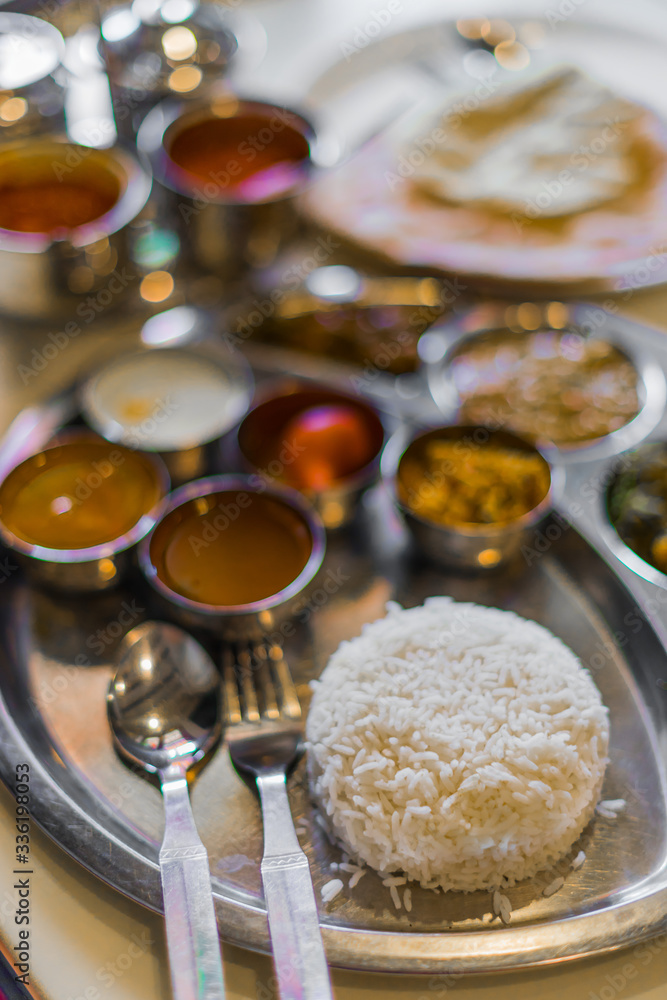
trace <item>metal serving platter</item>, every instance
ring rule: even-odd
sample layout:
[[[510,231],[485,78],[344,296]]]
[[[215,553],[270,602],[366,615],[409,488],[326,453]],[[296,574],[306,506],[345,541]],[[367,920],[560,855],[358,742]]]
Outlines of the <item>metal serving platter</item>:
[[[319,910],[328,956],[333,965],[360,969],[411,972],[482,972],[555,962],[614,949],[657,933],[667,925],[667,786],[667,581],[646,567],[646,580],[627,567],[632,561],[600,515],[609,456],[568,463],[563,508],[586,497],[575,529],[557,517],[535,537],[535,555],[502,574],[483,576],[448,575],[424,563],[413,552],[383,488],[368,491],[350,528],[330,535],[321,586],[299,612],[296,635],[284,646],[302,699],[308,702],[308,680],[318,675],[341,640],[356,635],[364,623],[382,616],[388,598],[415,605],[434,593],[506,608],[539,621],[563,639],[592,671],[612,716],[611,758],[602,797],[627,799],[627,809],[614,820],[597,815],[562,863],[507,892],[514,906],[509,927],[493,916],[490,893],[437,893],[414,888],[412,912],[397,911],[379,877],[371,872]],[[164,814],[158,789],[127,768],[114,753],[106,720],[105,696],[118,643],[129,627],[158,613],[148,589],[137,574],[122,590],[81,599],[31,588],[8,556],[0,617],[0,775],[12,788],[18,762],[31,765],[31,815],[50,837],[80,863],[121,892],[158,911],[162,904],[157,864]],[[268,952],[269,941],[260,880],[262,825],[257,796],[234,771],[223,746],[202,770],[192,790],[195,819],[209,854],[221,937],[244,947]],[[340,850],[330,844],[309,798],[303,760],[290,779],[290,799],[317,890],[334,875],[329,865],[341,860]],[[22,445],[17,449],[16,426],[0,450],[0,461],[32,445],[73,412],[71,393],[60,400],[34,409],[20,419]],[[628,321],[606,316],[602,329],[631,346],[641,344],[667,371],[667,338]],[[327,375],[327,363],[258,350],[256,373],[261,380],[270,368]],[[339,367],[330,370],[333,380],[349,386],[358,373]],[[541,891],[559,874],[566,876],[563,889],[547,899]],[[387,411],[393,409],[390,381],[376,390]],[[580,849],[587,853],[583,867],[573,872],[568,865]],[[423,385],[423,421],[435,418]],[[200,635],[216,657],[221,651]]]

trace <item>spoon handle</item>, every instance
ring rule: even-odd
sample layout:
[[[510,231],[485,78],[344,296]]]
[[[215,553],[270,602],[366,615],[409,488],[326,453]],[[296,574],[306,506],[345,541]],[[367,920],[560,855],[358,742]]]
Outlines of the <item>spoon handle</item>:
[[[192,813],[185,771],[177,764],[160,772],[165,809],[165,832],[159,855],[171,980],[174,1000],[223,1000],[225,996],[220,946],[213,902],[207,852],[199,837]]]

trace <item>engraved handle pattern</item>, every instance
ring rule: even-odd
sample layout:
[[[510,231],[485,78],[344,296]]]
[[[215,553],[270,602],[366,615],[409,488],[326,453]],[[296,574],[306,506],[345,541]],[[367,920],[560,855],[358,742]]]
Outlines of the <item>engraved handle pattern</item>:
[[[173,765],[161,773],[166,821],[164,837],[159,855],[172,989],[175,1000],[225,1000],[220,946],[213,902],[207,852],[199,837],[193,818],[185,773],[179,766]]]
[[[317,907],[308,862],[297,840],[288,800],[284,773],[271,772],[257,777],[257,782],[262,803],[264,826],[264,856],[260,865],[273,952],[281,1000],[334,1000],[320,931]]]

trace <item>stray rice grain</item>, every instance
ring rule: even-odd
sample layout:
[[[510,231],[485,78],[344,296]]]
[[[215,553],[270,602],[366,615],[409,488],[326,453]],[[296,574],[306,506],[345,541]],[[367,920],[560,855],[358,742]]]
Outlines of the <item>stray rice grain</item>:
[[[321,894],[322,900],[326,903],[331,902],[343,888],[343,882],[339,879],[333,879],[322,885]]]

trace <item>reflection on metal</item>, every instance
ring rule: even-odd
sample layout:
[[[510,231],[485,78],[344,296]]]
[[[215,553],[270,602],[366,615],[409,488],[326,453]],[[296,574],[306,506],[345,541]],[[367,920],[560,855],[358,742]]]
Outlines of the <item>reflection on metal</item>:
[[[162,47],[168,59],[179,61],[192,57],[196,51],[198,43],[196,37],[191,30],[182,26],[169,28],[162,37]]]
[[[202,70],[195,66],[190,65],[177,68],[169,75],[168,82],[169,89],[177,93],[186,93],[195,90],[202,80]]]
[[[174,281],[172,275],[166,271],[159,270],[148,273],[141,281],[140,290],[141,297],[147,302],[156,303],[165,301],[172,293],[174,289]]]

